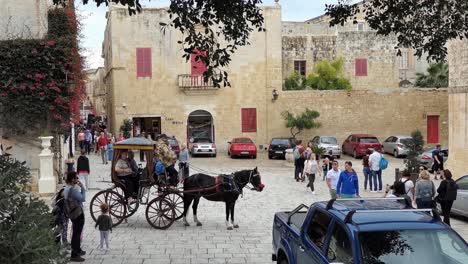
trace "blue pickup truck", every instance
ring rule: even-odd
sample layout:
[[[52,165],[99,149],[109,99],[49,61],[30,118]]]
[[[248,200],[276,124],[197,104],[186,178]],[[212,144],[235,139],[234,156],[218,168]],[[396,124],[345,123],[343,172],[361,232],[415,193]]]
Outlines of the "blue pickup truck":
[[[399,198],[359,198],[355,199],[333,199],[327,202],[318,202],[309,206],[301,205],[291,212],[279,212],[275,214],[273,228],[273,251],[272,260],[282,264],[337,263],[352,264],[366,263],[375,264],[379,263],[411,264],[416,263],[433,264],[468,264],[468,246],[465,240],[452,229],[441,221],[439,215],[431,210],[417,209],[402,209],[402,204]]]

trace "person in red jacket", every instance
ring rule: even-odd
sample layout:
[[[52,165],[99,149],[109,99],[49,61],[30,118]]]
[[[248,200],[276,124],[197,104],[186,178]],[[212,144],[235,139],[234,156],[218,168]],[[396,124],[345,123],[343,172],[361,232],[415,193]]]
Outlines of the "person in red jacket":
[[[98,139],[98,149],[100,150],[101,156],[103,163],[104,164],[108,164],[107,150],[108,140],[103,131],[102,133],[101,131],[100,136]]]

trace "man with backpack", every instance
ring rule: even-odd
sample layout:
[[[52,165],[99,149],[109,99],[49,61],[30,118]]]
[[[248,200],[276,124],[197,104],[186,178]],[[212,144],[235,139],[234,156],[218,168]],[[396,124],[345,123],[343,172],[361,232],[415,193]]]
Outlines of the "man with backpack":
[[[294,177],[296,181],[299,181],[300,177],[300,174],[302,174],[304,167],[305,158],[304,157],[304,153],[305,149],[304,148],[302,145],[302,140],[298,140],[293,152],[294,162],[295,166],[295,170]]]
[[[411,199],[411,201],[414,201],[414,190],[415,186],[412,180],[410,179],[411,175],[408,171],[404,171],[400,180],[404,185],[405,190],[405,194],[409,196]]]
[[[372,193],[378,192],[382,192],[382,171],[380,167],[380,163],[382,158],[382,156],[379,152],[374,149],[371,149],[372,153],[369,157],[369,165],[371,169],[372,181],[374,185],[374,189],[372,191],[372,186],[369,188]],[[377,188],[377,179],[378,181],[378,191]]]

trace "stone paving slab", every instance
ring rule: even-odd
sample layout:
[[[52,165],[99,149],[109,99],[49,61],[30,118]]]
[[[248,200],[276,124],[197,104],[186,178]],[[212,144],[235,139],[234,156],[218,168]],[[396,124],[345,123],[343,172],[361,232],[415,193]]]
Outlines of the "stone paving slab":
[[[114,229],[110,236],[110,250],[101,252],[98,248],[100,232],[94,229],[94,224],[88,209],[91,198],[98,190],[108,188],[111,184],[101,181],[110,181],[110,164],[104,166],[98,156],[91,155],[90,190],[87,195],[87,202],[85,226],[83,236],[83,249],[88,252],[85,263],[101,264],[110,263],[134,263],[138,264],[155,263],[167,264],[182,263],[194,264],[213,263],[271,263],[271,246],[273,217],[275,212],[283,210],[291,210],[301,203],[310,204],[316,201],[328,200],[329,196],[325,182],[318,178],[315,183],[317,195],[312,195],[305,183],[297,183],[293,178],[294,168],[284,160],[268,160],[263,152],[256,160],[248,159],[231,159],[221,154],[216,158],[191,158],[192,164],[199,168],[216,173],[228,173],[243,169],[253,169],[257,165],[262,177],[262,181],[266,186],[262,193],[244,190],[244,196],[237,201],[235,216],[241,228],[230,231],[225,228],[225,204],[201,199],[198,210],[198,218],[204,225],[200,227],[194,226],[191,209],[188,218],[192,226],[186,227],[178,220],[168,230],[156,230],[147,223],[145,216],[145,206],[141,206],[136,214],[128,219],[128,223],[123,223]],[[403,160],[387,157],[390,164],[383,176],[384,185],[393,183],[395,167],[403,168]],[[466,240],[468,237],[468,226],[465,219],[452,219],[453,226]],[[361,180],[360,188],[363,180],[361,161],[344,156],[353,162]],[[381,193],[360,192],[362,197],[382,197]],[[344,167],[344,158],[340,162],[340,167]],[[197,172],[192,169],[191,173]]]

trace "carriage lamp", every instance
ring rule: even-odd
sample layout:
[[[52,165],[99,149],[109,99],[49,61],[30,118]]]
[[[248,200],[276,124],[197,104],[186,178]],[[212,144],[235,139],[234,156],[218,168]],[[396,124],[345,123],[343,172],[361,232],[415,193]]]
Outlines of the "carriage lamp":
[[[272,102],[276,101],[277,100],[279,95],[276,89],[275,88],[272,92]]]

